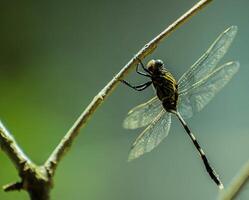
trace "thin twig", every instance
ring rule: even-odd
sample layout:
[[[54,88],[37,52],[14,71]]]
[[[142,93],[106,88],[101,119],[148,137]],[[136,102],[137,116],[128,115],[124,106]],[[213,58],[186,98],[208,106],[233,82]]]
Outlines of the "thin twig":
[[[1,121],[0,122],[0,147],[8,156],[19,172],[19,173],[23,171],[25,164],[29,163],[33,163],[29,159],[23,152],[16,142],[14,138],[7,130],[3,125]]]
[[[249,182],[249,161],[248,161],[239,172],[237,176],[236,176],[232,182],[221,194],[219,198],[221,200],[231,200],[236,198],[243,189],[245,185]]]
[[[138,62],[137,58],[141,59],[145,57],[149,54],[153,52],[159,43],[167,36],[192,16],[198,12],[199,10],[212,1],[213,0],[201,0],[196,4],[189,10],[174,22],[148,43],[123,67],[119,73],[115,75],[113,79],[100,91],[98,95],[96,95],[88,106],[85,110],[79,117],[72,127],[66,134],[59,144],[52,153],[46,162],[45,166],[52,176],[53,175],[58,164],[62,157],[65,153],[70,147],[74,139],[79,133],[80,128],[85,125],[90,118],[96,110],[111,93],[115,88],[121,79],[130,72],[133,68]]]

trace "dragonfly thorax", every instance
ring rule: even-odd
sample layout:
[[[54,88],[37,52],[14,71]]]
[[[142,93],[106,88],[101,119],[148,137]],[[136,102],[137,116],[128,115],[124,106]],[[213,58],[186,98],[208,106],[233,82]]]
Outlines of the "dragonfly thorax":
[[[171,73],[165,69],[162,61],[160,60],[151,60],[148,64],[148,71],[149,69],[151,73],[151,77],[153,85],[156,91],[156,93],[158,97],[162,103],[164,108],[168,111],[172,110],[176,110],[177,103],[178,97],[178,89],[177,82]]]

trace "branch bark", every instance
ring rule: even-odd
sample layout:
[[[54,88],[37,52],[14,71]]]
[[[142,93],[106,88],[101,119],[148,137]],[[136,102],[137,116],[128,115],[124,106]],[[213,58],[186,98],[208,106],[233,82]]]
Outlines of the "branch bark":
[[[113,78],[93,99],[66,134],[55,149],[47,160],[42,166],[38,166],[35,164],[25,155],[17,144],[12,135],[6,130],[2,124],[0,124],[0,146],[3,150],[6,153],[18,170],[21,181],[5,186],[3,190],[8,191],[18,190],[22,189],[25,190],[29,193],[31,200],[49,200],[50,191],[52,187],[52,180],[59,162],[65,154],[70,148],[74,140],[79,133],[80,129],[85,125],[97,109],[116,87],[121,79],[129,73],[138,62],[138,58],[142,59],[153,52],[161,41],[167,36],[175,30],[187,20],[199,11],[206,5],[213,0],[201,0],[169,26],[144,46]]]
[[[243,167],[238,174],[234,179],[230,185],[230,186],[225,189],[221,194],[219,198],[221,200],[230,200],[234,199],[238,196],[241,191],[242,193],[242,191],[246,184],[248,184],[249,180],[249,160]]]
[[[6,154],[12,162],[16,168],[19,174],[21,181],[20,181],[6,185],[3,188],[5,192],[20,190],[25,190],[30,194],[30,199],[35,200],[49,200],[50,191],[52,186],[52,179],[49,175],[48,171],[46,170],[44,166],[37,166],[26,156],[18,145],[14,138],[7,130],[3,125],[0,120],[0,147]]]
[[[4,126],[0,120],[0,147],[8,156],[18,171],[19,173],[23,171],[24,165],[27,163],[32,163],[27,156],[26,156],[18,145],[14,138],[7,130]]]

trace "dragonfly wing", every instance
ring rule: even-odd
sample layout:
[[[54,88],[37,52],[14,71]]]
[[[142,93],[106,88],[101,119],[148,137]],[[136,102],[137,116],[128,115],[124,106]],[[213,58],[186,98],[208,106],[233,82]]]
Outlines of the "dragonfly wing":
[[[239,68],[239,63],[237,62],[228,62],[218,68],[210,74],[195,84],[185,92],[179,93],[179,97],[178,110],[184,118],[191,118],[194,113],[199,111],[203,109],[218,92],[224,87],[238,70]]]
[[[159,99],[156,96],[147,102],[139,105],[134,108],[128,112],[128,114],[123,123],[123,127],[127,129],[134,129],[142,127],[148,125],[160,112],[163,108]]]
[[[137,158],[145,153],[149,152],[155,148],[168,134],[170,128],[171,120],[171,114],[167,112],[164,110],[162,110],[149,126],[140,134],[133,144],[131,150],[129,154],[129,158],[128,159],[129,161],[134,159]]]
[[[228,50],[237,32],[237,28],[236,26],[232,26],[226,30],[222,33],[219,36],[206,52],[195,63],[191,66],[189,70],[185,72],[181,78],[180,77],[178,84],[179,88],[179,92],[187,89],[200,80],[205,77],[214,70],[220,60],[225,54]]]

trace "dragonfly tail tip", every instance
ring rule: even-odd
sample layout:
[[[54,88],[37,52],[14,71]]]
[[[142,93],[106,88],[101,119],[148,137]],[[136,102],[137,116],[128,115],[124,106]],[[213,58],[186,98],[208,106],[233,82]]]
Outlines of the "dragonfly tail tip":
[[[223,190],[224,188],[224,186],[221,182],[218,186],[220,190]]]

